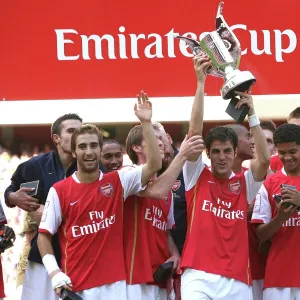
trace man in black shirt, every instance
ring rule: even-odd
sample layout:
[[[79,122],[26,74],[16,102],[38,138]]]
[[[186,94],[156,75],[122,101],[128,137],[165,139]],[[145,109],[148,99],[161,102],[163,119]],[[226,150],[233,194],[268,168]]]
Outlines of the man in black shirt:
[[[71,152],[71,137],[74,130],[82,125],[82,120],[77,114],[66,114],[57,119],[52,125],[51,130],[51,136],[56,148],[54,151],[34,157],[27,161],[19,165],[12,177],[10,186],[5,190],[5,201],[8,207],[13,207],[17,206],[30,214],[40,208],[40,206],[45,204],[48,193],[53,184],[73,174],[76,169],[76,162]],[[58,299],[52,287],[51,281],[43,265],[37,245],[37,235],[31,240],[31,247],[28,258],[28,262],[25,273],[25,277],[22,294],[22,300],[56,300]],[[32,197],[26,194],[32,190],[28,188],[20,188],[21,183],[35,181],[39,179],[39,184],[36,198]],[[57,236],[53,236],[52,243],[57,261],[60,261],[60,251]]]

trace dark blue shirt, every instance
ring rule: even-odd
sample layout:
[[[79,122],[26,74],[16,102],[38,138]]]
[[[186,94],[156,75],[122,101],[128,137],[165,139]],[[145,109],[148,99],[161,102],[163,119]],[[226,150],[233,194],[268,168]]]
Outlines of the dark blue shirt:
[[[36,198],[40,200],[40,204],[44,205],[46,201],[49,190],[55,183],[73,174],[76,171],[77,165],[75,160],[68,169],[66,173],[65,172],[59,158],[57,151],[53,151],[42,155],[36,156],[19,165],[12,177],[10,186],[5,190],[5,201],[7,205],[11,207],[8,203],[8,197],[11,192],[19,191],[21,183],[39,180],[39,185]],[[37,235],[33,239],[31,243],[31,249],[28,258],[28,260],[35,262],[42,263],[41,257],[37,245]],[[60,264],[60,250],[58,242],[58,236],[56,233],[52,238],[52,244],[58,264]]]

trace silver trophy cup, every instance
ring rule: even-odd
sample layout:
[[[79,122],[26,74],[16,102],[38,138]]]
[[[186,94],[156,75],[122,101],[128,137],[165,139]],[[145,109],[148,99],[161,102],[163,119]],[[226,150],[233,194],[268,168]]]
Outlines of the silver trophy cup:
[[[208,70],[206,74],[223,78],[225,82],[220,90],[221,95],[223,99],[232,99],[235,95],[235,91],[245,92],[257,81],[250,71],[242,71],[238,70],[241,56],[241,47],[237,38],[224,19],[222,12],[224,3],[220,1],[218,8],[216,18],[216,30],[208,33],[198,42],[195,40],[187,37],[177,36],[175,37],[185,41],[189,46],[194,55],[201,53],[205,53],[212,61],[212,65]]]

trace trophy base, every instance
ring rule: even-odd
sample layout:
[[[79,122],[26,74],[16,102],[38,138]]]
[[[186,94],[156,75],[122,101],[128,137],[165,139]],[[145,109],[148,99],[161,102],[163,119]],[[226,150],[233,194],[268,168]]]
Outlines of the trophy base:
[[[235,108],[239,100],[237,97],[233,97],[229,103],[229,104],[226,109],[226,113],[233,118],[236,122],[241,123],[243,122],[248,113],[249,109],[249,107],[245,105],[243,105],[238,109]]]
[[[251,72],[247,71],[243,71],[235,70],[233,72],[229,73],[226,77],[227,80],[222,87],[220,91],[223,99],[230,99],[236,96],[235,91],[244,92],[248,90],[256,81],[255,77],[253,76]]]

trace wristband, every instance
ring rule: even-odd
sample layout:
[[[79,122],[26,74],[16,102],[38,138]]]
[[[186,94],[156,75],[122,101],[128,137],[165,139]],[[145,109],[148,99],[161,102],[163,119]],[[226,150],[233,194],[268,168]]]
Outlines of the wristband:
[[[71,285],[71,280],[65,273],[61,272],[59,272],[52,277],[51,281],[53,289],[55,289],[61,287],[65,285]]]
[[[46,254],[42,259],[42,261],[46,269],[48,274],[50,275],[53,271],[58,270],[60,269],[58,265],[54,255],[50,254]]]
[[[258,116],[256,114],[252,114],[254,115],[248,116],[248,121],[251,128],[256,126],[260,125],[260,122]]]

